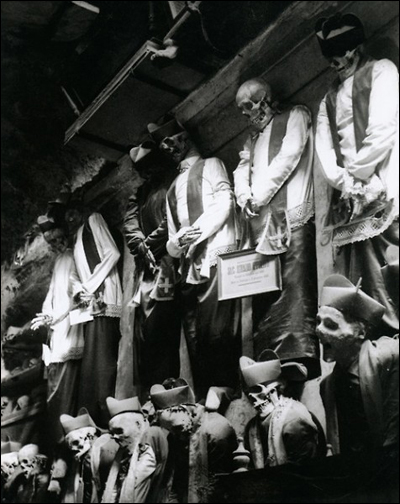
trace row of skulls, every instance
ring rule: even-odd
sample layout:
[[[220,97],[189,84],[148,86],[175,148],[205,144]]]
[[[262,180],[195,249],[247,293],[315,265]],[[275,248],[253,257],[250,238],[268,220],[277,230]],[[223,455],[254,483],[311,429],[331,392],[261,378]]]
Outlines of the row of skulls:
[[[14,472],[18,467],[27,479],[32,475],[43,473],[47,467],[48,457],[39,453],[39,447],[35,444],[27,444],[18,451],[12,451],[8,453],[2,453],[1,458],[1,465],[2,477],[7,480]]]

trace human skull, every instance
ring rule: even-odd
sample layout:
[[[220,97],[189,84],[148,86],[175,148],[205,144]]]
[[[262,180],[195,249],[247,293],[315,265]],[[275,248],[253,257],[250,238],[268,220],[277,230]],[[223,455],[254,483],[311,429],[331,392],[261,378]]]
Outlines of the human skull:
[[[338,74],[340,80],[343,81],[354,74],[359,62],[360,56],[357,48],[353,48],[355,49],[345,51],[345,54],[329,57],[327,58],[329,62],[331,67],[335,69]]]
[[[264,419],[272,412],[276,405],[278,400],[277,386],[279,385],[279,382],[275,381],[267,385],[259,384],[252,388],[248,395],[251,402],[261,418]]]
[[[184,158],[188,151],[189,147],[188,139],[188,135],[185,131],[176,134],[172,136],[164,138],[160,143],[159,147],[161,151],[163,151],[172,161],[176,163],[180,163]]]
[[[109,427],[112,437],[121,447],[128,448],[131,452],[140,441],[144,433],[148,427],[148,421],[145,419],[143,414],[138,412],[126,412],[115,416],[110,420]]]
[[[66,435],[65,439],[67,444],[69,448],[73,453],[76,460],[78,460],[91,449],[91,447],[96,436],[96,427],[84,427],[82,428],[73,430]]]
[[[237,105],[244,115],[246,115],[251,123],[259,129],[263,129],[269,122],[273,116],[274,112],[271,106],[272,95],[271,88],[268,84],[261,79],[251,79],[241,85],[236,95],[236,101]]]
[[[18,456],[18,452],[9,452],[11,453],[6,453],[1,455],[1,467],[2,477],[5,477],[5,479],[8,479],[13,473],[17,467],[19,463]]]
[[[65,251],[68,245],[68,239],[66,235],[64,230],[60,228],[56,228],[46,231],[45,231],[43,235],[46,241],[50,246],[53,251],[57,253],[60,253]]]
[[[26,478],[28,478],[33,471],[38,470],[38,465],[39,447],[35,444],[29,444],[22,447],[18,453],[18,459],[20,467]]]

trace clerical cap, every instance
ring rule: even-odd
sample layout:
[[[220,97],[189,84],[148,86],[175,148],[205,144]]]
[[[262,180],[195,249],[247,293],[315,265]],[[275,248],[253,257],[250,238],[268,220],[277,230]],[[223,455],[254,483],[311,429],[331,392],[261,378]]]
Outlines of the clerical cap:
[[[107,397],[106,402],[111,419],[112,418],[122,413],[135,412],[143,414],[140,402],[137,396],[121,400],[119,400],[111,397]]]
[[[177,134],[185,131],[181,125],[177,122],[175,118],[168,117],[162,119],[160,124],[150,123],[147,127],[149,133],[154,141],[159,145],[164,138],[173,136]]]
[[[351,281],[339,274],[328,276],[323,285],[320,301],[320,306],[330,306],[342,312],[348,313],[354,317],[364,320],[369,323],[373,324],[379,322],[385,311],[385,307],[361,290],[361,284],[356,286]]]
[[[164,385],[158,384],[151,386],[150,393],[151,399],[153,403],[157,409],[163,409],[176,406],[183,404],[195,404],[195,399],[194,394],[191,388],[184,379],[179,379],[186,384],[180,386],[169,389],[165,389]]]
[[[259,384],[266,384],[282,377],[292,381],[305,381],[307,378],[307,368],[302,364],[294,362],[287,362],[282,364],[278,356],[274,351],[267,349],[260,356],[259,363],[250,358],[245,356],[240,357],[239,364],[242,375],[245,383],[249,388]]]
[[[86,427],[93,427],[97,428],[95,423],[86,409],[87,408],[81,408],[78,413],[76,417],[71,416],[67,414],[62,414],[60,417],[60,422],[63,428],[65,435],[69,433],[74,430]]]

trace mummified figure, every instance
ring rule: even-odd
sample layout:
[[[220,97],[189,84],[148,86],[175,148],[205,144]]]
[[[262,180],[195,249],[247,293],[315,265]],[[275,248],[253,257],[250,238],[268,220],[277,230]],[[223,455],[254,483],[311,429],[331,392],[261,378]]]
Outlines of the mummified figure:
[[[307,379],[307,370],[303,364],[288,362],[282,365],[276,353],[270,350],[265,350],[262,354],[263,361],[257,362],[243,355],[240,359],[240,366],[246,388],[247,396],[258,413],[248,424],[246,430],[246,444],[250,450],[253,467],[257,469],[289,463],[302,463],[308,459],[326,455],[326,447],[324,433],[316,417],[300,402],[288,395],[296,395],[296,389]]]
[[[77,417],[66,415],[61,415],[60,420],[65,433],[65,443],[69,452],[55,461],[53,465],[49,490],[55,496],[60,496],[62,501],[75,503],[100,502],[101,497],[108,472],[118,447],[108,434],[101,435],[99,430],[85,409],[82,408]]]
[[[237,105],[256,130],[246,142],[240,154],[241,161],[234,173],[235,194],[242,213],[242,248],[256,247],[256,251],[267,256],[275,256],[279,260],[282,279],[282,290],[280,294],[270,293],[253,296],[252,302],[253,314],[254,351],[256,358],[267,348],[276,351],[282,360],[299,361],[307,367],[309,379],[319,375],[320,369],[314,323],[317,307],[317,294],[313,189],[312,170],[313,148],[313,137],[310,112],[306,107],[298,105],[281,109],[274,100],[270,86],[261,79],[252,79],[241,85],[236,96]]]
[[[16,470],[9,478],[5,487],[6,492],[5,495],[6,502],[31,503],[45,503],[51,501],[50,496],[47,491],[49,480],[48,460],[47,456],[40,454],[39,447],[35,444],[29,444],[22,447],[17,454],[19,470]]]

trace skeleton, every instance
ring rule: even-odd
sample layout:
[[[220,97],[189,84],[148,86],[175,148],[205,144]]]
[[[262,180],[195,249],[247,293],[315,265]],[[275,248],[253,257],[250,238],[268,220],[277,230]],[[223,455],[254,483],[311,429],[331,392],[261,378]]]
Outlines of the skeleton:
[[[18,452],[12,452],[10,453],[6,453],[1,455],[1,466],[2,478],[8,479],[13,473],[18,466],[19,465],[18,456]]]
[[[270,121],[274,115],[274,111],[272,107],[272,96],[271,87],[261,79],[251,79],[242,84],[239,89],[236,96],[236,101],[237,105],[253,125],[262,130]]]
[[[278,405],[279,401],[279,397],[278,388],[281,382],[277,381],[273,381],[267,385],[259,384],[252,388],[252,392],[248,394],[253,406],[257,411],[259,415],[262,419],[266,418],[274,409]]]
[[[346,51],[344,55],[338,56],[327,57],[331,67],[335,69],[338,74],[341,81],[342,81],[353,75],[357,67],[358,63],[360,59],[360,54],[358,48],[354,48],[354,49]]]
[[[22,471],[27,479],[32,475],[36,475],[44,473],[47,465],[47,457],[39,453],[39,447],[34,444],[28,444],[21,448],[21,449],[18,453],[18,460]]]
[[[164,138],[161,142],[159,148],[170,158],[175,162],[178,163],[183,160],[185,156],[189,149],[190,145],[188,141],[188,136],[186,132],[181,132],[172,136]]]
[[[65,438],[67,445],[74,455],[75,460],[80,460],[91,448],[93,443],[96,438],[96,433],[97,431],[95,427],[84,427],[79,429],[76,429],[68,433]]]

